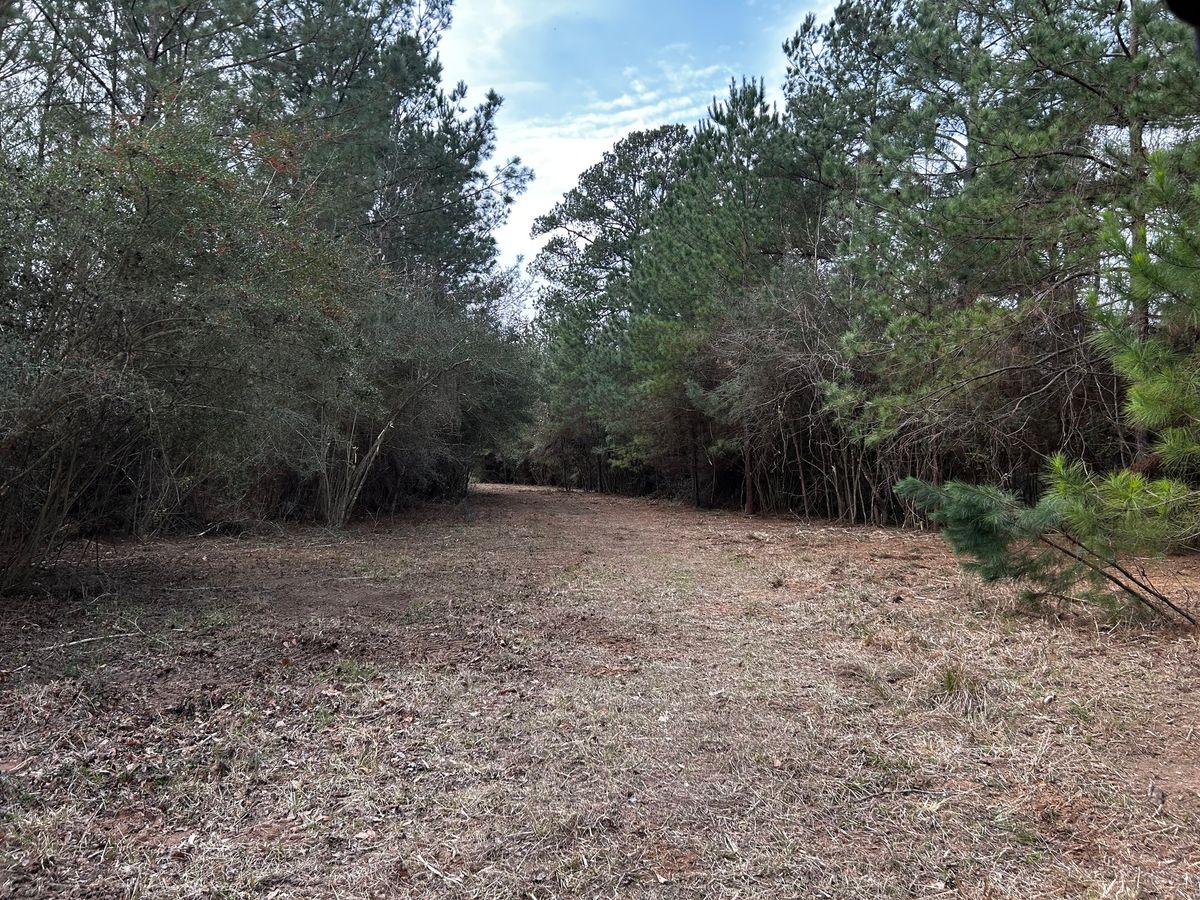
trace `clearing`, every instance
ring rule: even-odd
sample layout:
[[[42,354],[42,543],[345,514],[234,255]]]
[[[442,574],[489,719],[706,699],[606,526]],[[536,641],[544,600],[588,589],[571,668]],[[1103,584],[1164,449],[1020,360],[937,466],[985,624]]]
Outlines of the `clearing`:
[[[1195,635],[1126,627],[1112,631],[1018,614],[1006,592],[985,590],[960,572],[936,535],[706,513],[671,504],[524,488],[478,486],[468,501],[338,533],[312,528],[262,535],[174,540],[102,549],[103,578],[82,576],[67,597],[9,604],[0,627],[0,897],[527,897],[794,897],[1147,898],[1200,896],[1199,668]],[[1200,565],[1192,558],[1163,563],[1165,576],[1200,584]]]

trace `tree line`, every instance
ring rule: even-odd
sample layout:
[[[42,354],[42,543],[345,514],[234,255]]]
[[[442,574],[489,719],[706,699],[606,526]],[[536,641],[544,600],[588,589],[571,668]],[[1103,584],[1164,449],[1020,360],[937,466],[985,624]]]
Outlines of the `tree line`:
[[[546,283],[539,320],[545,344],[545,407],[530,449],[554,472],[589,485],[668,483],[698,499],[885,523],[902,514],[890,491],[901,474],[1005,480],[1024,492],[1036,486],[1046,454],[1061,449],[1104,466],[1134,459],[1140,439],[1122,420],[1123,386],[1107,355],[1090,340],[1098,319],[1090,301],[1114,259],[1103,238],[1105,213],[1121,216],[1128,231],[1144,232],[1145,194],[1156,147],[1179,159],[1196,123],[1196,70],[1188,32],[1152,3],[1027,3],[922,2],[842,3],[830,22],[809,21],[785,46],[790,65],[781,110],[768,102],[761,82],[737,82],[695,130],[672,125],[633,135],[618,143],[536,227],[551,238],[534,264]],[[1127,316],[1147,324],[1155,312],[1144,305]],[[1127,301],[1104,291],[1109,309]]]
[[[695,128],[667,125],[625,136],[534,227],[547,241],[531,266],[539,289],[532,335],[519,316],[526,280],[498,263],[493,233],[532,174],[517,160],[495,161],[497,95],[469,105],[465,85],[444,86],[436,47],[450,20],[450,0],[208,0],[2,0],[0,29],[0,590],[20,585],[72,539],[301,517],[337,525],[422,498],[460,495],[472,473],[604,490],[669,493],[702,504],[894,525],[928,514],[985,577],[1021,577],[1041,596],[1075,597],[1084,584],[1171,615],[1175,607],[1121,555],[1192,544],[1200,517],[1195,488],[1200,458],[1200,240],[1200,73],[1192,34],[1150,0],[844,0],[827,22],[810,17],[784,47],[789,69],[777,103],[761,81],[737,80]]]
[[[1193,35],[1159,3],[1142,0],[844,0],[827,22],[809,18],[785,46],[789,66],[780,104],[770,103],[763,82],[737,81],[696,128],[666,126],[622,139],[536,227],[550,238],[534,263],[541,276],[542,399],[535,425],[505,464],[518,475],[603,489],[668,491],[695,502],[891,525],[930,513],[988,577],[1023,577],[1055,597],[1104,572],[1118,551],[1185,544],[1195,537],[1200,313],[1197,272],[1199,72]],[[1060,531],[1085,544],[1082,563],[1035,540]],[[1157,602],[1143,585],[1125,584],[1138,598]]]
[[[520,420],[532,389],[532,352],[512,305],[517,276],[499,265],[492,233],[531,175],[516,159],[493,163],[499,96],[468,104],[465,85],[444,86],[436,47],[450,20],[449,0],[15,0],[0,1],[0,589],[19,586],[69,540],[103,534],[147,535],[168,529],[231,526],[248,519],[305,517],[339,526],[355,513],[386,512],[414,498],[461,493],[478,451]]]

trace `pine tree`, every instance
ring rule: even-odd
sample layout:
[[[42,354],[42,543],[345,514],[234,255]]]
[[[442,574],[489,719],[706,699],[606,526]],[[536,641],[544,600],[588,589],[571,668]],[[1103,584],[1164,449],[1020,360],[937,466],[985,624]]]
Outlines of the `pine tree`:
[[[1121,560],[1190,546],[1200,534],[1200,378],[1200,288],[1193,275],[1200,264],[1200,187],[1179,174],[1197,172],[1197,146],[1180,144],[1171,153],[1148,157],[1154,175],[1137,201],[1155,236],[1128,232],[1128,219],[1113,211],[1106,218],[1105,232],[1115,261],[1107,290],[1092,299],[1098,320],[1105,326],[1094,337],[1128,381],[1127,415],[1132,424],[1154,437],[1152,464],[1098,475],[1080,461],[1069,462],[1061,453],[1051,458],[1045,476],[1046,490],[1036,507],[1024,506],[1008,491],[953,482],[940,486],[909,478],[898,485],[898,494],[929,514],[956,552],[971,558],[967,566],[988,580],[1013,579],[1033,584],[1029,597],[1058,597],[1106,603],[1133,601],[1164,616],[1198,624],[1195,616],[1155,588],[1149,578]],[[1172,477],[1153,477],[1143,470],[1161,465]],[[1147,332],[1137,313],[1142,309],[1156,326]]]

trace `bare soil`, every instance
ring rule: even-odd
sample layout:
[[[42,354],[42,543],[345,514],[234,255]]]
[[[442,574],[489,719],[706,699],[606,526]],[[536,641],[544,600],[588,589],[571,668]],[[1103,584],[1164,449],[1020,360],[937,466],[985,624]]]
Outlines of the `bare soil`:
[[[1034,615],[963,575],[936,535],[735,516],[669,504],[522,488],[481,486],[464,502],[338,533],[312,528],[245,537],[209,537],[102,548],[100,577],[83,564],[72,590],[10,604],[0,624],[0,897],[335,897],[1108,898],[1200,898],[1200,647],[1194,634]],[[1200,584],[1200,563],[1190,558],[1159,563],[1158,575],[1179,585]]]

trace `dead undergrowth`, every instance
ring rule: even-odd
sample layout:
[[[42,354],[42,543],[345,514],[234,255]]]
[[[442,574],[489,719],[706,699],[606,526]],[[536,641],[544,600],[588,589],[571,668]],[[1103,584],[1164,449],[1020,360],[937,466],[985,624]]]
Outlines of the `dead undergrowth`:
[[[753,519],[638,501],[526,489],[480,487],[469,503],[335,534],[314,529],[247,538],[209,537],[103,550],[103,576],[82,575],[74,589],[13,604],[0,627],[0,897],[740,897],[1186,898],[1200,896],[1197,642],[1194,636],[1028,617],[961,574],[934,535]],[[1169,560],[1161,577],[1194,584],[1196,560]]]

